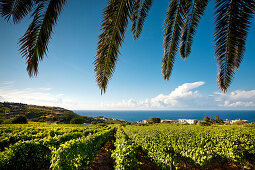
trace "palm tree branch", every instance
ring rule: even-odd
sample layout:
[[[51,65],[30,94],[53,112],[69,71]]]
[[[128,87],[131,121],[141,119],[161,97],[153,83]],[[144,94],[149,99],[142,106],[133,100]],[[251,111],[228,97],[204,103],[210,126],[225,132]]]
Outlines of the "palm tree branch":
[[[196,31],[196,29],[202,16],[203,15],[209,1],[210,0],[193,0],[191,4],[191,7],[189,13],[186,18],[184,24],[184,28],[181,36],[180,49],[180,53],[183,59],[187,59],[187,58],[191,51],[191,48]]]
[[[104,19],[102,25],[102,29],[103,31],[99,37],[98,47],[97,50],[97,54],[94,61],[95,67],[96,77],[97,83],[101,90],[101,94],[106,91],[109,79],[110,79],[115,69],[115,67],[118,57],[119,52],[119,48],[123,41],[128,22],[128,18],[130,17],[132,2],[129,0],[111,0],[108,5],[104,12]]]
[[[131,29],[133,36],[134,39],[138,39],[142,31],[143,26],[146,18],[148,15],[148,13],[152,5],[153,0],[137,0],[133,7],[131,21],[132,21],[132,25]]]
[[[38,71],[38,65],[40,60],[43,60],[44,56],[46,53],[48,49],[48,45],[54,27],[66,1],[67,0],[50,0],[49,2],[45,1],[41,1],[37,6],[36,10],[32,13],[33,20],[28,29],[24,35],[20,40],[20,51],[23,57],[27,58],[27,70],[30,76],[34,76],[37,75]]]
[[[162,61],[162,74],[165,80],[169,80],[175,60],[175,56],[178,49],[180,37],[181,37],[181,32],[183,28],[184,24],[184,19],[185,19],[190,8],[190,1],[180,0],[172,0],[170,4],[169,5],[166,17],[164,23],[164,40],[163,44],[164,48],[164,55]]]
[[[216,0],[216,11],[217,15],[216,20],[216,27],[215,34],[216,50],[215,52],[219,70],[218,71],[218,82],[219,88],[225,92],[231,83],[235,73],[240,64],[242,60],[245,48],[244,49],[248,30],[250,26],[250,21],[253,17],[254,13],[254,2],[250,0],[242,0],[238,1],[226,0]]]
[[[36,3],[35,0],[0,0],[0,12],[3,18],[4,17],[7,21],[11,20],[14,22],[12,23],[17,23],[26,16],[27,16],[28,13],[32,11],[33,7],[35,4]]]

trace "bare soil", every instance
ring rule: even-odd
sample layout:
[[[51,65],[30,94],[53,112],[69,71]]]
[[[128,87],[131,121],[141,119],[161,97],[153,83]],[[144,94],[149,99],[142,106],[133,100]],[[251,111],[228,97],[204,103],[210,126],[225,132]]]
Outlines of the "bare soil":
[[[115,138],[113,134],[103,147],[102,147],[100,151],[95,157],[92,164],[89,169],[92,170],[113,170],[114,168],[114,161],[111,157],[111,151],[115,149],[114,144]]]
[[[159,168],[156,164],[152,162],[146,154],[139,149],[138,148],[137,155],[137,159],[139,160],[140,164],[139,168],[142,170],[159,170],[162,168]]]

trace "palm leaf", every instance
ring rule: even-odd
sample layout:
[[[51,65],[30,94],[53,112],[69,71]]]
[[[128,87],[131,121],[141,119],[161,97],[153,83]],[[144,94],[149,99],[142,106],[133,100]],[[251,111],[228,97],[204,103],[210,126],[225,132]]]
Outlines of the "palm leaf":
[[[164,55],[162,61],[162,74],[165,80],[169,80],[169,78],[171,74],[175,59],[176,53],[178,49],[182,30],[184,25],[184,20],[187,16],[187,14],[190,8],[191,0],[171,0],[171,2],[169,5],[164,23],[164,40],[163,44],[164,48]]]
[[[20,51],[23,57],[25,57],[27,61],[27,70],[29,74],[29,76],[33,76],[37,75],[38,71],[38,65],[40,60],[43,60],[44,56],[46,53],[48,49],[48,44],[52,34],[54,25],[56,24],[58,17],[60,14],[66,1],[67,0],[53,0],[45,1],[41,0],[38,4],[35,10],[32,15],[33,19],[33,20],[28,29],[24,35],[20,40]]]
[[[96,77],[97,83],[101,90],[101,95],[103,92],[105,93],[109,80],[114,72],[119,52],[119,48],[123,41],[125,33],[128,23],[128,18],[130,17],[132,5],[132,1],[128,0],[110,0],[109,3],[104,12],[104,19],[102,24],[102,28],[103,32],[99,37],[98,47],[97,50],[97,54],[94,61],[95,67]]]
[[[248,31],[250,26],[251,20],[253,18],[255,6],[253,0],[234,0],[236,1],[228,0],[216,0],[216,11],[217,15],[216,20],[216,29],[215,33],[216,49],[216,56],[219,68],[218,73],[218,82],[219,88],[225,92],[231,83],[235,73],[237,69],[238,69],[243,57],[245,49],[245,45]]]
[[[189,13],[186,18],[185,20],[184,27],[181,37],[180,48],[180,53],[183,59],[187,59],[187,58],[191,51],[191,47],[193,42],[194,36],[196,32],[196,29],[198,25],[202,15],[203,15],[209,1],[210,0],[193,0],[192,4],[191,5]]]
[[[0,0],[0,12],[3,17],[8,21],[11,20],[15,23],[17,23],[26,16],[27,16],[28,13],[32,11],[33,7],[35,4],[36,3],[35,0]]]
[[[131,19],[132,23],[131,32],[132,30],[133,37],[134,39],[138,39],[142,31],[142,30],[144,23],[145,20],[152,5],[152,1],[154,0],[137,0],[133,6]]]

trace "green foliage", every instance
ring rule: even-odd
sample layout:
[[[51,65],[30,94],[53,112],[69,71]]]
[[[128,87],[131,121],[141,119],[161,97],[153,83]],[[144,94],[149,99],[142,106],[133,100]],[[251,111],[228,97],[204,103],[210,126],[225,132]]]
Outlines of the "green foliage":
[[[131,17],[132,25],[131,29],[133,36],[134,39],[138,39],[142,31],[142,30],[144,23],[145,20],[152,5],[153,0],[136,0],[138,1],[134,2],[132,15]]]
[[[4,159],[2,163],[3,169],[45,169],[49,167],[50,160],[51,156],[51,152],[49,148],[37,142],[33,141],[26,141],[24,142],[19,142],[17,143],[8,150],[8,152],[4,154]]]
[[[217,82],[220,88],[225,92],[230,85],[234,76],[235,72],[239,69],[240,64],[242,61],[244,55],[247,36],[252,20],[254,16],[255,4],[253,0],[237,0],[233,1],[229,0],[216,0],[216,27],[215,34],[216,50],[215,52],[219,70],[218,73],[218,80]]]
[[[125,134],[122,129],[119,128],[115,136],[116,138],[116,140],[114,144],[116,148],[113,152],[112,155],[112,157],[115,161],[115,169],[137,169],[139,164],[139,163],[136,157],[137,150],[136,146]]]
[[[79,169],[82,167],[88,167],[92,160],[95,155],[102,145],[106,142],[109,137],[113,132],[113,129],[111,129],[100,133],[99,133],[85,137],[71,140],[61,145],[58,150],[55,151],[52,159],[52,163],[51,168],[54,169]]]
[[[49,169],[51,163],[51,159],[56,151],[67,142],[74,141],[78,141],[82,139],[94,139],[89,142],[94,152],[92,156],[90,155],[91,160],[97,152],[98,148],[100,148],[100,143],[105,142],[108,138],[107,134],[114,132],[108,127],[94,126],[72,125],[53,125],[42,123],[28,123],[30,124],[0,125],[0,146],[1,150],[0,157],[0,169]]]
[[[108,82],[111,77],[118,59],[119,49],[124,39],[125,34],[128,23],[132,10],[132,2],[129,0],[110,0],[108,5],[104,12],[104,19],[102,23],[102,31],[103,31],[99,37],[98,47],[97,48],[97,52],[94,63],[95,64],[96,80],[99,87],[100,87],[101,93],[105,93],[108,83]]]
[[[91,124],[97,124],[97,122],[96,121],[92,121]]]
[[[71,119],[70,123],[73,124],[83,124],[84,123],[84,119],[82,118],[75,118]]]
[[[163,168],[184,167],[188,164],[191,165],[197,169],[203,169],[216,162],[222,164],[231,162],[240,165],[250,161],[255,157],[255,132],[254,128],[247,128],[235,126],[234,127],[230,126],[205,126],[188,125],[190,126],[179,125],[159,124],[161,125],[141,126],[129,126],[123,127],[124,132],[138,145],[142,147],[143,151],[160,166]]]
[[[202,126],[210,126],[212,124],[208,121],[199,121],[197,124],[197,125]]]
[[[205,116],[203,120],[206,122],[209,122],[210,120],[208,116]]]
[[[220,115],[216,115],[215,117],[215,121],[218,122],[220,121],[219,116]]]
[[[156,117],[152,117],[151,119],[150,117],[150,122],[155,123],[160,123],[161,119]]]
[[[13,118],[11,122],[13,123],[11,124],[26,124],[27,123],[27,119],[26,116],[22,115],[20,115],[16,116],[15,118]]]
[[[58,107],[48,107],[44,106],[28,105],[20,103],[13,103],[7,102],[1,103],[0,101],[0,104],[4,106],[0,108],[0,118],[7,119],[9,119],[14,116],[21,115],[25,115],[29,121],[49,122],[56,121],[67,123],[70,123],[70,120],[74,118],[81,118],[81,116],[77,114],[72,111],[68,110]],[[83,118],[90,121],[94,120],[94,118],[88,118],[83,116]],[[5,111],[10,111],[9,115],[5,115]]]

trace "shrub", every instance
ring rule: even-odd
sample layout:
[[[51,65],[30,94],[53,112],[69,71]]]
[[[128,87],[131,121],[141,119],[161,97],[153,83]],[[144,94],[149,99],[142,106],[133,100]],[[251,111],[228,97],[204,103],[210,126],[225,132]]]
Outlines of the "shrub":
[[[203,121],[199,121],[197,124],[197,125],[202,126],[210,126],[212,124],[209,122]]]
[[[151,119],[150,117],[150,122],[155,123],[160,123],[161,119],[156,117],[152,117]]]
[[[84,119],[82,118],[75,118],[71,119],[70,123],[73,124],[83,124],[84,123]]]
[[[13,123],[11,124],[26,124],[27,123],[27,119],[26,116],[22,115],[20,115],[16,116],[15,118],[13,118],[11,122]]]

